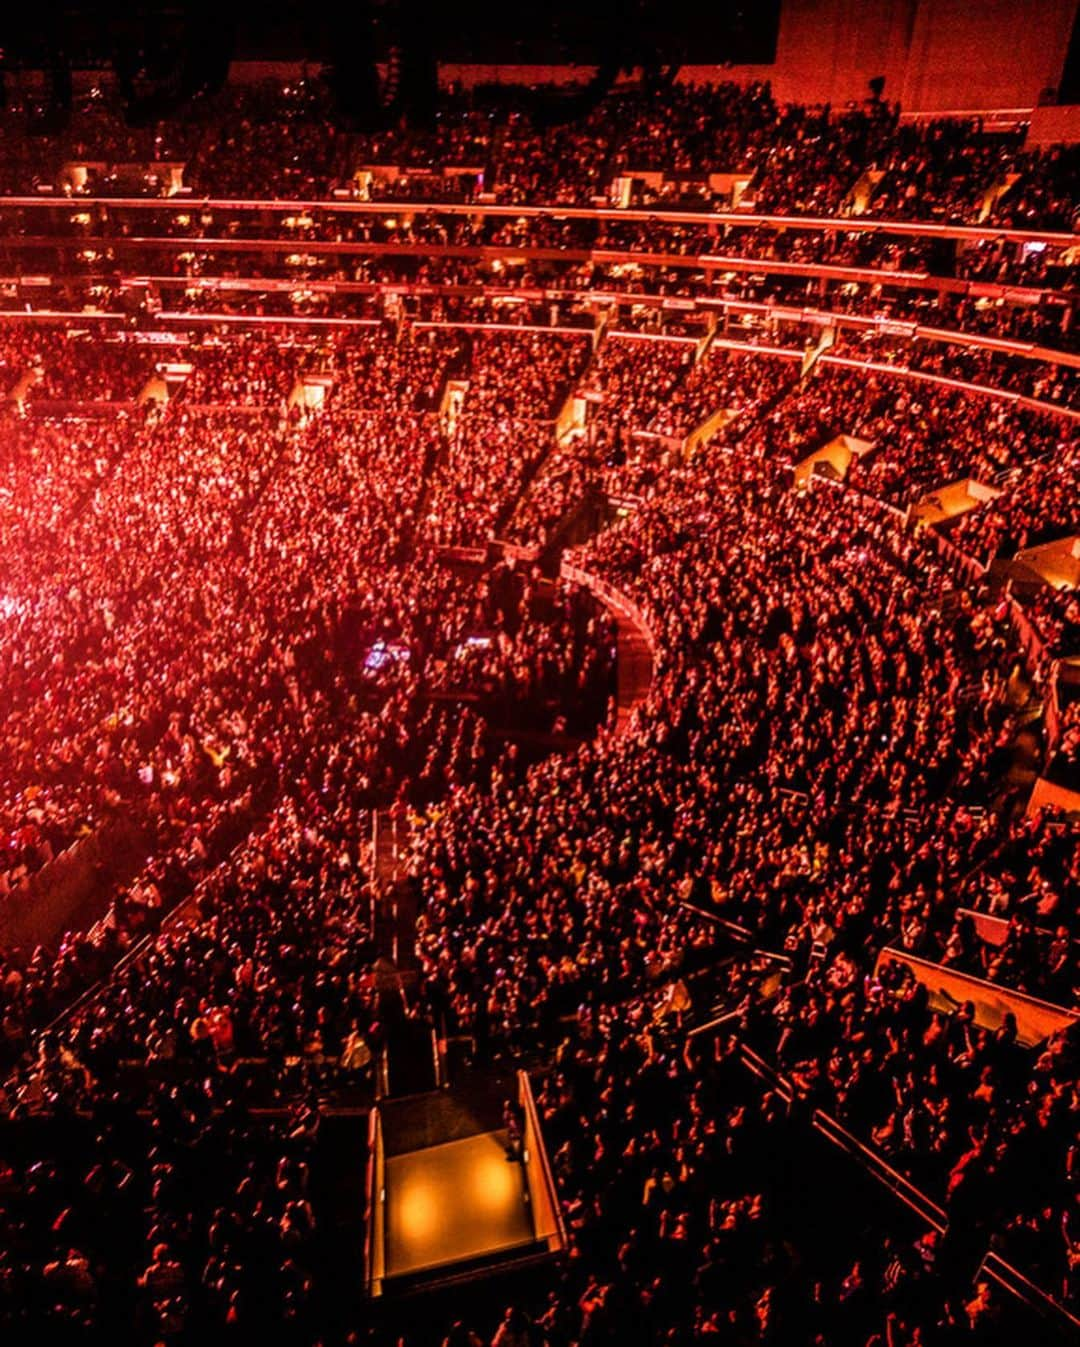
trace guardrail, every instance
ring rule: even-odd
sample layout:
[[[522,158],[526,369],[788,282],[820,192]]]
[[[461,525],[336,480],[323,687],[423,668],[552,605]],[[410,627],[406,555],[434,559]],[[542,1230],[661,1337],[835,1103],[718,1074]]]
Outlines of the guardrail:
[[[1076,1012],[1031,995],[911,954],[901,949],[886,946],[880,950],[875,966],[875,976],[884,964],[895,963],[908,968],[917,981],[927,988],[934,1004],[952,1009],[968,1000],[974,1004],[977,1025],[996,1031],[1007,1014],[1013,1014],[1017,1024],[1019,1041],[1025,1046],[1035,1046],[1054,1033],[1074,1026],[1080,1018]]]
[[[971,298],[1001,299],[1030,304],[1047,298],[1065,306],[1079,298],[1075,291],[1031,284],[997,282],[925,270],[906,270],[832,261],[794,260],[737,252],[671,252],[643,247],[556,247],[539,244],[446,244],[437,242],[304,240],[276,237],[231,238],[208,235],[98,235],[17,235],[0,239],[5,252],[15,253],[48,248],[51,253],[82,252],[93,242],[115,255],[144,252],[294,255],[300,253],[309,257],[428,257],[481,261],[521,259],[601,266],[624,265],[684,270],[754,273],[935,291]],[[170,273],[162,275],[137,275],[122,283],[191,286],[215,277],[190,277]],[[50,277],[22,274],[4,278],[6,283],[26,287],[46,284]],[[68,279],[88,281],[95,275],[82,269]]]
[[[385,1251],[385,1156],[379,1107],[370,1109],[368,1125],[368,1154],[365,1179],[366,1190],[364,1252],[365,1285],[368,1296],[381,1295],[386,1266]]]
[[[948,1217],[945,1210],[871,1148],[866,1146],[829,1114],[816,1108],[810,1122],[818,1133],[851,1155],[876,1179],[889,1189],[914,1212],[939,1233],[944,1233],[948,1225]],[[995,1252],[988,1250],[981,1266],[1001,1286],[1068,1331],[1080,1331],[1080,1319],[1058,1300],[1051,1296],[1017,1268]],[[787,1079],[744,1042],[740,1042],[739,1047],[743,1061],[753,1073],[766,1082],[790,1104],[795,1092]]]
[[[398,199],[367,201],[326,198],[271,199],[199,196],[193,193],[182,197],[117,197],[38,195],[0,197],[0,217],[6,210],[124,210],[190,213],[195,210],[253,212],[281,215],[307,211],[334,214],[459,215],[473,217],[584,219],[613,222],[626,221],[775,228],[784,230],[898,234],[907,236],[974,241],[1038,242],[1067,247],[1080,242],[1080,234],[1066,231],[1006,228],[994,226],[945,224],[864,216],[816,216],[736,211],[702,211],[562,205],[512,205],[484,202],[459,202]]]
[[[320,293],[382,297],[458,297],[533,303],[550,302],[593,311],[582,325],[414,319],[410,324],[416,331],[442,328],[529,331],[566,336],[592,335],[598,308],[643,307],[711,318],[718,314],[759,317],[764,323],[848,330],[973,349],[995,355],[1080,370],[1080,354],[1030,343],[902,322],[883,317],[862,316],[811,307],[795,307],[771,300],[758,301],[702,296],[684,297],[629,291],[525,288],[484,284],[399,284],[368,282],[307,282],[254,278],[200,278],[190,283],[210,294],[237,292],[292,294],[298,287]],[[929,383],[1008,401],[1014,405],[1075,421],[1080,420],[1080,410],[1036,399],[1009,389],[883,361],[830,353],[820,355],[820,365],[844,366]],[[154,322],[193,328],[214,325],[324,329],[378,329],[385,320],[374,317],[341,317],[178,310],[163,310],[154,315]],[[130,316],[122,311],[15,308],[0,310],[0,323],[130,323]],[[803,350],[716,335],[709,345],[801,359]],[[640,334],[642,340],[656,334]]]
[[[526,1174],[535,1239],[546,1242],[549,1252],[559,1252],[567,1247],[568,1241],[564,1218],[541,1129],[539,1118],[528,1074],[523,1070],[517,1070],[518,1102],[524,1116],[522,1161]]]
[[[633,623],[640,631],[651,653],[655,653],[657,644],[654,631],[649,621],[639,607],[620,591],[592,573],[564,560],[560,568],[561,578],[581,585],[588,589],[620,615]]]

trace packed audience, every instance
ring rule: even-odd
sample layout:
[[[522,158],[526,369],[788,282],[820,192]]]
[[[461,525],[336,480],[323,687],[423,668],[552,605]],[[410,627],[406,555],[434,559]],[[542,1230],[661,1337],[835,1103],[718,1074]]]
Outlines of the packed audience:
[[[783,999],[763,1035],[811,1098],[822,1074],[846,1085],[860,1060],[879,1086],[876,1012],[901,1016],[907,998],[888,984],[864,1001],[865,954],[893,940],[928,957],[937,951],[916,933],[944,922],[960,897],[983,902],[962,878],[971,863],[1013,837],[1007,811],[993,817],[971,807],[996,789],[1009,738],[1007,634],[988,606],[971,605],[955,617],[921,607],[911,567],[931,570],[930,593],[946,580],[923,550],[827,490],[802,502],[745,462],[722,456],[680,472],[628,522],[601,536],[591,562],[635,597],[661,634],[660,651],[676,651],[651,700],[664,714],[639,720],[637,734],[598,747],[603,766],[554,763],[533,769],[529,785],[489,796],[462,790],[424,838],[416,870],[428,893],[425,946],[428,961],[467,1032],[502,1051],[551,1033],[568,1007],[583,1000],[617,998],[694,940],[680,918],[679,895],[700,890],[723,914],[782,944],[808,975],[809,1001]],[[1014,1232],[1037,1225],[1050,1256],[1039,1268],[1060,1286],[1064,1254],[1052,1252],[1055,1226],[1068,1208],[1067,1160],[1077,1105],[1065,1040],[1035,1068],[1016,1046],[999,1106],[979,1130],[1009,1140],[1008,1172],[1023,1175],[1029,1109],[1028,1072],[1039,1069],[1056,1107],[1038,1135],[1047,1180],[1038,1189],[992,1185],[994,1213],[980,1212],[984,1234],[998,1221]],[[949,1149],[924,1136],[886,1148],[888,1115],[833,1106],[921,1182],[952,1191],[948,1166],[960,1164],[972,1114],[958,1110],[973,1090],[963,1074],[940,1086],[945,1107],[958,1109]],[[1032,857],[1052,903],[1045,918],[1075,932],[1072,825],[1061,845]],[[896,1055],[901,1108],[893,1124],[899,1138],[904,1104],[923,1098],[920,1059],[910,1032]],[[956,689],[981,679],[983,699],[956,699]],[[1042,953],[1029,947],[1024,981],[1032,985]],[[540,922],[544,945],[525,938]],[[919,861],[913,872],[899,866],[909,854]],[[535,858],[522,874],[521,854]]]
[[[238,339],[204,343],[196,352],[191,375],[183,384],[182,399],[192,406],[245,406],[269,409],[282,407],[293,391],[305,354],[303,349],[274,337],[243,334]]]
[[[493,699],[500,714],[548,728],[561,679],[604,704],[602,659],[593,684],[591,647],[606,653],[610,638],[547,601],[499,591],[499,607],[479,610],[449,573],[439,582],[437,632],[416,607],[420,591],[436,598],[428,561],[406,572],[394,593],[373,578],[404,561],[422,527],[424,548],[442,541],[422,520],[422,504],[443,443],[437,427],[400,406],[334,413],[307,422],[282,420],[274,377],[287,351],[262,364],[263,348],[241,340],[232,354],[228,387],[245,389],[234,412],[201,411],[184,396],[166,411],[121,422],[23,423],[9,447],[10,501],[20,508],[4,521],[10,572],[4,610],[6,706],[3,894],[21,913],[33,898],[35,875],[60,853],[122,820],[136,824],[162,853],[112,899],[122,925],[141,925],[162,906],[163,876],[170,897],[198,880],[236,830],[226,822],[252,813],[288,771],[298,733],[310,733],[334,703],[325,658],[334,649],[362,667],[364,695],[392,695],[366,733],[374,791],[385,790],[396,769],[381,737],[427,683]],[[99,953],[77,939],[64,946],[45,988],[15,980],[7,1030],[15,1048],[79,977],[77,966],[100,969]],[[214,380],[190,377],[198,389],[223,384],[227,348],[213,348]],[[436,750],[417,779],[437,782],[443,769]],[[14,1008],[26,992],[39,1003],[29,1021]],[[311,696],[305,729],[285,722]],[[109,951],[121,938],[112,922],[99,932]],[[404,659],[372,657],[387,645],[404,653]],[[421,717],[421,725],[439,738],[441,721]],[[356,696],[346,681],[335,696]]]
[[[1072,225],[1070,191],[1073,160],[1067,149],[1026,150],[1023,124],[1003,132],[973,119],[901,120],[898,108],[879,100],[843,109],[778,104],[768,83],[697,85],[620,84],[577,121],[557,115],[566,93],[517,90],[509,86],[444,91],[437,117],[427,127],[401,124],[374,132],[349,132],[339,125],[328,87],[320,78],[230,87],[165,123],[131,129],[114,90],[104,86],[80,96],[69,124],[26,156],[28,107],[19,97],[10,99],[0,127],[0,166],[6,191],[27,193],[78,161],[89,161],[87,177],[64,180],[69,189],[107,194],[123,189],[162,194],[173,185],[166,170],[177,164],[199,195],[321,198],[337,187],[358,186],[372,170],[398,169],[376,177],[377,191],[394,190],[404,172],[404,196],[429,197],[433,182],[494,192],[507,202],[593,203],[621,176],[662,172],[661,200],[708,205],[710,174],[743,174],[756,207],[811,215],[855,208],[881,217],[958,219],[1068,230]],[[865,199],[855,190],[869,169],[881,175]]]
[[[344,335],[214,332],[179,344],[187,375],[164,405],[49,410],[53,400],[131,404],[154,366],[140,345],[13,329],[0,333],[4,393],[33,371],[31,403],[5,420],[0,480],[0,679],[7,724],[0,770],[0,1319],[5,1331],[182,1342],[268,1332],[285,1340],[476,1344],[709,1343],[988,1344],[1018,1335],[1011,1304],[981,1266],[993,1246],[1063,1304],[1078,1294],[1076,1027],[1032,1043],[1009,1012],[992,1019],[980,983],[1074,1007],[1080,852],[1075,815],[1024,809],[1034,774],[1023,733],[1046,670],[1022,656],[996,576],[968,578],[895,512],[966,476],[1002,492],[955,524],[951,540],[976,558],[1009,561],[1019,549],[1075,531],[1075,438],[1069,418],[897,372],[990,374],[947,347],[924,363],[882,339],[855,368],[826,355],[800,379],[806,329],[777,318],[740,329],[568,330],[542,297],[507,324],[441,296],[417,324],[401,306]],[[881,103],[843,113],[777,107],[768,88],[617,92],[581,124],[554,128],[494,95],[433,130],[319,138],[323,94],[232,94],[175,140],[206,190],[316,197],[385,156],[425,169],[459,158],[507,201],[590,202],[616,176],[670,165],[683,193],[717,164],[743,173],[758,207],[866,211],[1063,221],[1071,159],[959,122],[911,126]],[[370,1099],[372,1067],[399,1015],[430,1015],[480,1063],[531,1065],[571,1234],[572,1257],[495,1323],[484,1306],[395,1335],[350,1299],[356,1255],[341,1238],[340,1143],[320,1096]],[[819,1108],[944,1208],[945,1236],[914,1231],[840,1184],[844,1223],[829,1221],[824,1145],[808,1125]],[[386,920],[371,821],[382,810],[412,820],[407,885],[418,901],[411,1005],[379,975]],[[623,594],[648,632],[652,681],[629,716],[614,713],[616,630],[591,592],[558,577],[561,556]],[[665,994],[704,968],[720,975],[727,1018],[719,1031],[686,1038],[703,1005],[671,1011]],[[841,433],[870,445],[837,481],[792,490],[791,466]],[[1076,595],[1018,592],[1052,653],[1075,653]],[[58,859],[89,856],[86,901],[38,939],[11,938],[48,918]],[[903,955],[971,978],[972,1000],[946,1008]],[[151,145],[103,110],[81,128],[123,160]],[[11,188],[24,168],[3,117],[0,182]],[[1077,753],[1075,702],[1062,708],[1061,751]],[[564,529],[589,504],[584,543]],[[997,196],[1012,155],[1021,177]]]

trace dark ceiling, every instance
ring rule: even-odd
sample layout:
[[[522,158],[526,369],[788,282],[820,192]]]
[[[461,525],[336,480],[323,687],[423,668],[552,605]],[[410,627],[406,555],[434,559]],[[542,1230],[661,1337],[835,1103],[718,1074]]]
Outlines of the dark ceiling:
[[[117,50],[137,50],[146,61],[165,62],[184,39],[225,47],[239,59],[308,59],[319,62],[338,58],[342,41],[355,41],[360,30],[379,51],[422,31],[438,59],[446,61],[603,63],[617,55],[631,62],[770,62],[774,57],[780,0],[716,0],[711,5],[697,0],[544,0],[529,6],[499,0],[365,0],[343,7],[339,2],[320,7],[301,0],[179,0],[175,3],[121,3],[117,0],[84,0],[77,4],[46,0],[38,4],[12,3],[2,6],[0,36],[6,65],[41,64],[60,55],[74,67],[110,63]]]

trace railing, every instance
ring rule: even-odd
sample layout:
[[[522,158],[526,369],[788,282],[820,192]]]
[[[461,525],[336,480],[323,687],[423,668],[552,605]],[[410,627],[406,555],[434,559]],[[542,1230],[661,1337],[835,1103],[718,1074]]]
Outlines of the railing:
[[[949,1223],[945,1210],[871,1148],[866,1146],[830,1115],[820,1109],[815,1109],[810,1123],[818,1133],[851,1155],[876,1179],[889,1189],[914,1212],[939,1233],[943,1233]],[[982,1264],[983,1269],[1001,1286],[1068,1331],[1080,1331],[1080,1320],[1060,1301],[1051,1296],[1017,1268],[995,1252],[987,1251]],[[789,1081],[743,1041],[738,1045],[743,1061],[751,1071],[774,1089],[790,1104],[794,1097],[794,1091]]]
[[[568,1241],[564,1219],[541,1130],[539,1118],[528,1074],[522,1070],[517,1070],[518,1103],[524,1117],[522,1161],[526,1176],[535,1239],[546,1242],[549,1252],[557,1252],[567,1248]]]
[[[190,195],[182,197],[112,197],[45,195],[0,197],[0,216],[7,210],[84,210],[88,207],[111,211],[126,210],[189,213],[193,210],[252,212],[280,215],[316,210],[322,215],[460,215],[465,217],[583,219],[612,222],[633,221],[679,224],[766,227],[796,231],[895,234],[911,237],[1014,243],[1040,242],[1065,248],[1080,242],[1080,234],[1064,231],[1007,228],[991,225],[962,225],[861,216],[833,217],[735,211],[704,211],[559,205],[512,205],[483,202],[438,202],[410,199],[366,201],[320,198],[263,199]]]
[[[835,1118],[819,1109],[815,1110],[810,1124],[825,1137],[853,1155],[881,1182],[897,1195],[907,1206],[941,1233],[947,1227],[947,1217],[945,1211],[903,1175],[892,1167],[877,1152],[866,1146],[838,1123]],[[743,1061],[754,1074],[767,1083],[789,1104],[794,1100],[795,1092],[789,1080],[748,1045],[740,1040],[739,1049]]]
[[[906,951],[887,946],[879,952],[875,973],[885,964],[896,963],[908,968],[917,981],[926,987],[933,1003],[951,1010],[966,1001],[974,1002],[977,1025],[995,1030],[1001,1025],[1006,1014],[1015,1015],[1019,1041],[1026,1046],[1034,1046],[1056,1032],[1072,1028],[1080,1018],[1076,1012],[1024,993],[910,954]]]
[[[605,341],[612,341],[616,340],[638,342],[697,346],[700,340],[698,337],[681,334],[644,332],[632,330],[611,329],[606,332]]]
[[[957,918],[968,918],[972,921],[979,939],[983,944],[999,947],[1006,943],[1010,926],[1009,920],[976,909],[958,908],[956,912]],[[1035,933],[1049,939],[1053,939],[1053,933],[1043,928],[1035,928]]]
[[[386,1269],[385,1243],[385,1160],[380,1111],[376,1106],[370,1110],[368,1129],[368,1155],[366,1171],[365,1232],[364,1255],[365,1283],[368,1296],[380,1295]]]
[[[563,579],[580,585],[588,589],[618,614],[624,617],[638,628],[651,653],[655,653],[657,643],[654,631],[649,621],[639,607],[619,590],[597,576],[567,561],[563,561],[559,572]]]
[[[1061,737],[1062,711],[1061,698],[1062,660],[1054,660],[1051,668],[1044,705],[1044,722],[1046,733],[1046,762],[1052,762],[1057,752]],[[1015,605],[1015,601],[1010,597],[1010,603]]]
[[[0,239],[0,245],[9,254],[47,248],[51,254],[85,250],[88,241],[97,242],[119,257],[126,253],[295,254],[300,250],[309,257],[428,257],[480,261],[521,259],[601,266],[624,265],[680,270],[761,274],[931,291],[971,298],[1003,299],[1025,304],[1048,299],[1065,306],[1076,301],[1076,292],[1028,283],[997,282],[925,270],[906,270],[828,261],[800,261],[739,252],[674,252],[638,247],[556,247],[534,244],[339,241],[305,240],[271,237],[240,239],[230,237],[149,235],[130,236],[18,235]],[[170,273],[122,276],[121,285],[192,288],[226,279],[212,276],[195,277]],[[52,278],[20,274],[2,278],[9,285],[41,284]],[[94,278],[94,273],[81,269],[66,279],[86,282]],[[290,286],[300,283],[286,278]]]

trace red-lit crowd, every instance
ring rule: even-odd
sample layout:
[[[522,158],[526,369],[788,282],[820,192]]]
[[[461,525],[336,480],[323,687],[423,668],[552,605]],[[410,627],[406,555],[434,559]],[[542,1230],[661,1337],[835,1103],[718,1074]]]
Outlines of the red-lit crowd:
[[[24,127],[35,110],[16,97],[9,100],[0,134],[4,190],[24,193],[76,163],[89,161],[89,186],[102,193],[167,191],[170,165],[182,164],[185,180],[203,195],[319,198],[374,169],[395,166],[397,175],[376,177],[375,189],[429,198],[433,191],[494,191],[503,201],[589,204],[621,176],[663,173],[661,186],[637,185],[644,201],[707,202],[714,192],[709,174],[739,175],[758,207],[814,214],[850,206],[866,185],[861,208],[887,218],[993,219],[1007,225],[1070,229],[1075,155],[1065,147],[1025,150],[1023,126],[1002,131],[973,117],[899,122],[897,108],[879,100],[843,109],[779,104],[767,83],[657,86],[646,81],[618,86],[575,120],[558,115],[559,93],[545,101],[509,86],[445,91],[430,126],[401,125],[363,134],[339,126],[329,87],[318,77],[231,87],[166,121],[132,129],[114,92],[105,86],[79,98],[66,128],[56,129],[28,160]]]
[[[1076,826],[1046,815],[1010,823],[1009,746],[1017,724],[1009,693],[1017,662],[1006,624],[983,595],[955,589],[931,551],[900,535],[889,518],[825,487],[800,500],[771,467],[708,451],[675,471],[629,522],[606,532],[580,559],[634,597],[656,630],[661,658],[656,685],[627,737],[603,737],[575,761],[538,765],[521,786],[456,792],[421,841],[415,871],[427,894],[424,943],[428,968],[463,1029],[496,1054],[552,1037],[574,1006],[591,1017],[683,965],[701,938],[700,915],[709,908],[791,957],[801,976],[770,1006],[749,997],[740,1012],[752,1041],[767,1045],[803,1106],[825,1108],[945,1204],[954,1238],[936,1259],[973,1271],[991,1238],[1064,1295],[1075,1277],[1076,1035],[1056,1032],[1040,1054],[1024,1047],[1011,1016],[995,1031],[977,1024],[973,1002],[951,1014],[929,1008],[926,987],[873,960],[884,946],[1074,1003],[1077,871]],[[685,1275],[710,1253],[691,1175],[709,1155],[689,1098],[673,1180],[687,1183],[681,1234]],[[961,1341],[988,1331],[979,1306],[969,1327],[959,1303],[937,1307],[941,1320],[893,1322],[894,1342],[933,1340],[948,1320]],[[690,1317],[724,1310],[719,1299],[664,1298],[666,1342],[702,1329]],[[611,1293],[641,1313],[656,1290],[645,1256]],[[584,1233],[614,1251],[628,1230],[605,1223],[601,1202],[580,1212]],[[633,1116],[621,1129],[616,1157],[650,1145],[649,1121]],[[965,910],[1002,919],[1001,945],[980,941]]]
[[[301,1343],[337,1336],[332,1178],[321,1172],[332,1127],[316,1088],[365,1081],[395,1012],[374,966],[379,947],[372,812],[413,811],[422,1004],[487,1060],[540,1060],[539,1092],[575,1246],[549,1301],[524,1299],[501,1320],[428,1325],[415,1342],[570,1343],[994,1343],[1010,1324],[1011,1305],[980,1268],[990,1242],[1061,1300],[1074,1296],[1078,1262],[1076,1034],[1059,1030],[1036,1047],[1010,1016],[991,1028],[974,1001],[948,1012],[908,970],[924,959],[1071,1007],[1080,858],[1075,819],[1022,812],[1032,773],[1022,737],[1031,689],[1006,607],[985,579],[970,583],[887,509],[966,476],[1005,488],[958,536],[1020,546],[1044,526],[1026,474],[1073,462],[1075,441],[1058,418],[824,361],[801,383],[799,361],[715,339],[698,359],[692,343],[526,331],[396,327],[296,345],[258,337],[194,343],[189,376],[169,403],[95,419],[27,416],[4,425],[0,669],[6,716],[0,775],[4,906],[24,924],[60,853],[134,830],[134,862],[105,851],[95,927],[55,932],[56,952],[12,946],[0,964],[6,1127],[0,1147],[0,1319],[16,1336],[42,1324],[71,1337],[126,1328],[155,1344],[271,1332]],[[831,1245],[796,1198],[806,1180],[774,1162],[778,1147],[813,1170],[812,1109],[821,1108],[925,1190],[949,1217],[945,1238],[901,1230],[869,1254],[854,1235],[874,1218],[856,1200]],[[490,560],[493,538],[547,545],[588,492],[602,496],[601,531],[568,555],[634,602],[656,645],[649,693],[624,724],[611,714],[613,629],[590,595],[530,564]],[[721,920],[789,969],[780,986],[734,967],[727,984],[728,1034],[685,1041],[679,1016],[655,1022],[662,989],[711,958]],[[839,483],[792,490],[789,466],[841,433],[873,446]],[[887,168],[900,201],[923,153],[932,175],[938,150],[905,142]],[[845,165],[876,126],[856,119],[819,151]],[[523,134],[513,172],[526,194],[544,168]],[[513,739],[523,729],[573,750],[534,761]],[[744,1073],[743,1045],[780,1072],[764,1084]],[[1052,527],[1073,526],[1066,466]],[[712,437],[682,453],[684,438],[713,416]],[[100,977],[97,995],[47,1027]]]
[[[299,745],[363,693],[383,703],[361,714],[373,797],[402,775],[395,753],[418,754],[417,742],[390,747],[396,723],[412,707],[432,737],[432,762],[415,764],[415,775],[436,788],[447,718],[425,704],[428,688],[497,696],[504,717],[515,707],[539,729],[560,680],[575,686],[591,666],[590,642],[602,653],[610,644],[599,630],[577,632],[578,607],[563,609],[545,588],[516,589],[496,574],[483,592],[435,561],[441,531],[429,518],[428,493],[438,494],[451,449],[436,419],[395,403],[373,401],[339,376],[321,416],[286,410],[289,367],[333,359],[335,352],[275,350],[256,339],[196,351],[211,360],[213,377],[195,374],[169,407],[102,420],[11,421],[5,450],[3,644],[5,707],[2,895],[12,913],[33,902],[36,876],[62,853],[122,823],[158,856],[116,900],[140,926],[143,907],[160,908],[162,883],[190,884],[219,857],[212,840],[238,812],[246,816],[289,775]],[[432,350],[420,344],[373,357],[416,368],[417,387],[431,367]],[[46,977],[63,992],[87,950],[74,938]],[[17,1049],[32,1026],[10,1007],[5,1037]],[[457,435],[474,471],[494,451]],[[522,483],[505,475],[492,489],[509,508]],[[490,536],[477,513],[463,520],[482,550]],[[30,989],[47,1010],[55,1000],[35,985]],[[107,924],[101,939],[120,938]]]

